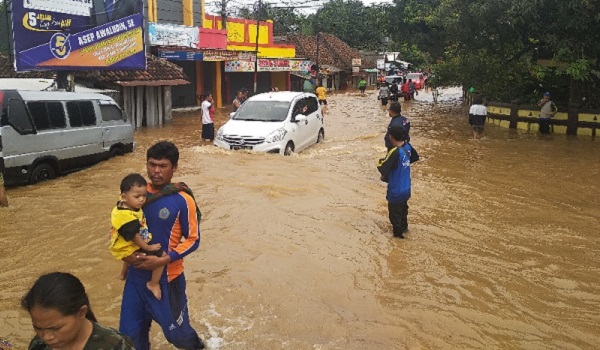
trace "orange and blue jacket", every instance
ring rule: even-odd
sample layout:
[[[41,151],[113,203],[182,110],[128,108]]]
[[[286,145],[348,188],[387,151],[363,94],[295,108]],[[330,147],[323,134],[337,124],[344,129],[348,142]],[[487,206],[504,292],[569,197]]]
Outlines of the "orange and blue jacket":
[[[183,258],[197,249],[200,243],[200,235],[199,220],[195,201],[188,193],[180,192],[162,197],[147,204],[143,209],[149,231],[152,232],[152,239],[149,244],[161,243],[161,249],[169,255],[171,262],[167,266],[161,280],[171,281],[183,273]],[[152,271],[130,268],[127,277],[138,277],[146,281],[150,280]],[[158,193],[148,184],[148,193]]]

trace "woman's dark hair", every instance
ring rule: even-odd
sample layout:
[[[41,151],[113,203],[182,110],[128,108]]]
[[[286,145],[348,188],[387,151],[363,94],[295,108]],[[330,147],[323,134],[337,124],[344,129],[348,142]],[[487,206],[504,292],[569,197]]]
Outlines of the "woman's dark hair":
[[[473,97],[473,104],[482,105],[483,103],[483,99],[482,95],[481,95],[478,94]]]
[[[179,154],[178,148],[171,142],[167,141],[161,141],[151,146],[147,151],[147,159],[152,158],[158,160],[164,159],[168,159],[174,167],[178,164]]]
[[[84,287],[78,278],[69,273],[57,272],[41,275],[21,301],[21,307],[25,310],[29,311],[36,306],[47,309],[55,309],[65,316],[75,315],[80,311],[82,306],[87,305],[87,313],[85,317],[92,322],[97,322],[96,318],[92,311],[90,303]]]
[[[123,193],[127,192],[133,188],[134,186],[137,187],[145,187],[147,186],[147,182],[142,175],[141,175],[137,173],[133,173],[128,175],[121,181],[120,188],[121,193]]]

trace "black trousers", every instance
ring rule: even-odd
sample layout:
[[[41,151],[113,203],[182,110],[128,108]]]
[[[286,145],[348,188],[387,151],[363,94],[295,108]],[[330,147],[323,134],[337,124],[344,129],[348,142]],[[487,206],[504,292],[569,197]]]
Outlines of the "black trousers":
[[[408,212],[408,206],[407,202],[397,203],[392,203],[388,202],[389,219],[392,225],[393,229],[394,236],[398,236],[403,234],[408,228],[407,218]]]
[[[539,120],[539,130],[541,134],[550,134],[550,119],[548,118],[542,118],[540,119]]]
[[[381,104],[382,106],[386,106],[388,103],[388,98],[386,97],[384,97],[379,100],[381,100]]]

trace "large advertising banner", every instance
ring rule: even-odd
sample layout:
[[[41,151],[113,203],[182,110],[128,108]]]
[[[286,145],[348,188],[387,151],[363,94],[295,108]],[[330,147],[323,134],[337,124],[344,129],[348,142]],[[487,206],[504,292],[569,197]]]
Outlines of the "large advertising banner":
[[[12,17],[16,71],[47,70],[88,70],[92,69],[117,70],[129,70],[146,69],[143,28],[143,0],[12,0]]]

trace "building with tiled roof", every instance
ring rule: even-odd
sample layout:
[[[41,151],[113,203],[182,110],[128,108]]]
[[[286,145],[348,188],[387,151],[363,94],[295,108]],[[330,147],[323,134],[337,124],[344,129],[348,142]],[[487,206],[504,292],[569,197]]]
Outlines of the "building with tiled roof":
[[[147,55],[147,70],[119,70],[115,71],[97,70],[77,71],[73,72],[75,81],[82,85],[94,88],[107,88],[118,91],[116,99],[126,112],[135,127],[150,125],[161,124],[171,119],[171,105],[170,94],[171,86],[190,84],[181,68],[170,62],[152,55]],[[12,63],[6,56],[0,55],[0,78],[27,78],[56,79],[56,74],[52,71],[42,71],[16,72]]]
[[[312,36],[302,35],[289,35],[286,40],[296,46],[296,57],[308,58],[320,67],[320,72],[323,77],[323,84],[332,89],[339,89],[347,85],[347,82],[351,82],[355,87],[361,76],[366,76],[370,79],[373,73],[364,70],[376,68],[376,63],[353,48],[333,34],[323,33],[319,33],[319,35]],[[360,65],[353,65],[353,59],[360,59]]]

